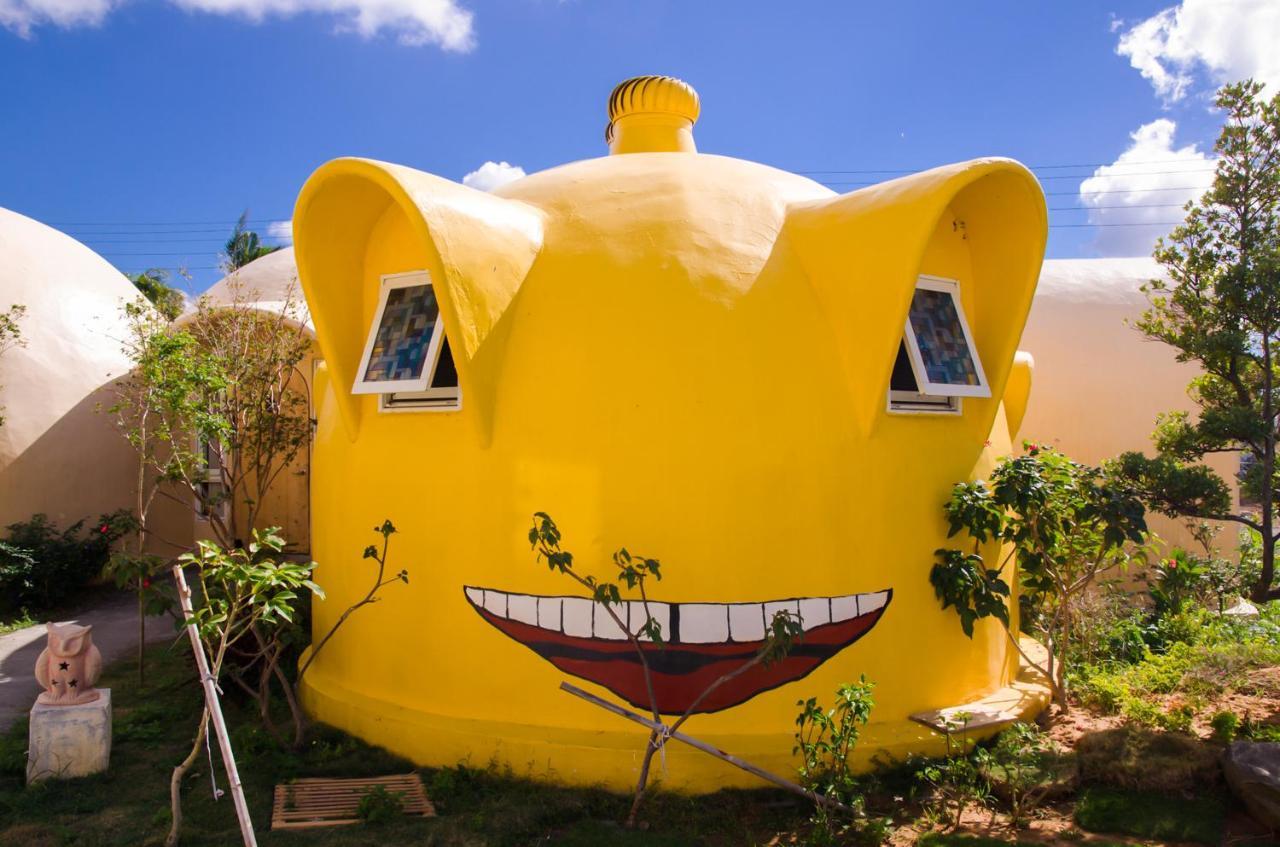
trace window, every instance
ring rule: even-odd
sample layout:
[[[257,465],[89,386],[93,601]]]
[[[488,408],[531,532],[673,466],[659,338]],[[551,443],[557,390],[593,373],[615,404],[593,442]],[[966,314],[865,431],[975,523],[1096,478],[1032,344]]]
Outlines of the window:
[[[991,397],[990,391],[960,303],[958,285],[955,281],[922,275],[917,281],[891,379],[888,405],[892,411],[912,411],[959,412],[961,397]]]
[[[459,408],[460,394],[456,368],[444,331],[434,290],[426,271],[384,276],[382,280],[377,310],[352,391],[357,394],[381,394],[381,408]]]
[[[381,408],[385,411],[400,411],[412,409],[456,409],[460,407],[460,391],[456,368],[447,338],[444,338],[441,350],[428,390],[419,392],[394,392],[381,395]]]
[[[908,357],[905,338],[900,345],[891,378],[889,397],[889,407],[892,411],[913,412],[959,413],[961,409],[959,397],[928,395],[920,392]]]

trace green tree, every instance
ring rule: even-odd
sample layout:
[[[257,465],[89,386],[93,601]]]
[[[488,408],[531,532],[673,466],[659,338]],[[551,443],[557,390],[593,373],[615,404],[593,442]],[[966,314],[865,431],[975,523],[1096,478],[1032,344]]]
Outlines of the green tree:
[[[262,244],[258,234],[247,228],[247,209],[239,218],[232,234],[224,246],[223,263],[228,274],[261,257],[280,249],[280,247]]]
[[[934,552],[938,559],[929,576],[943,608],[954,607],[965,633],[972,637],[976,620],[989,617],[998,619],[1025,660],[1042,671],[1052,686],[1056,703],[1065,708],[1065,666],[1072,638],[1078,636],[1081,599],[1107,574],[1127,567],[1132,558],[1144,556],[1147,531],[1142,503],[1126,481],[1105,475],[1100,469],[1082,465],[1049,448],[1027,445],[1027,454],[1002,460],[988,480],[957,484],[945,508],[952,537],[963,531],[973,540],[970,550],[943,548]],[[1021,622],[1022,631],[1038,631],[1047,649],[1047,663],[1042,666],[1029,657],[1012,633],[1008,604],[1013,576],[1005,573],[1013,561],[1027,613]],[[987,567],[983,545],[1005,557],[997,567]]]
[[[14,347],[26,346],[22,334],[20,324],[21,319],[25,316],[26,307],[20,304],[10,305],[8,310],[0,313],[0,356]],[[0,425],[3,425],[4,419],[0,414]]]
[[[168,270],[163,268],[152,268],[145,271],[126,275],[139,292],[169,321],[176,319],[183,311],[186,301],[181,291],[169,284],[170,274]]]
[[[1188,387],[1200,413],[1172,412],[1161,415],[1154,435],[1155,457],[1131,451],[1120,456],[1113,467],[1135,484],[1151,507],[1169,515],[1237,522],[1256,530],[1261,536],[1261,569],[1250,590],[1258,602],[1280,597],[1280,587],[1275,586],[1277,474],[1277,357],[1280,353],[1280,93],[1268,101],[1260,96],[1264,86],[1251,80],[1222,87],[1216,101],[1227,117],[1215,145],[1218,156],[1213,185],[1199,200],[1187,204],[1185,222],[1158,243],[1154,255],[1169,277],[1144,286],[1152,305],[1136,325],[1148,337],[1175,347],[1179,361],[1196,362],[1203,371]],[[1236,513],[1226,482],[1203,462],[1210,454],[1243,452],[1242,491],[1257,504],[1255,512]]]

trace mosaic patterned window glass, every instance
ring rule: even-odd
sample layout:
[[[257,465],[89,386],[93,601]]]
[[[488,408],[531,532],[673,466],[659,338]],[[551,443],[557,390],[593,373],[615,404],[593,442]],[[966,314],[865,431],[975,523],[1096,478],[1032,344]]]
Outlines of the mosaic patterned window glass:
[[[367,382],[381,382],[415,380],[421,378],[425,367],[432,334],[439,311],[433,288],[428,284],[392,288],[388,292],[386,302],[363,379]]]
[[[977,385],[981,382],[951,293],[921,287],[915,290],[909,313],[910,324],[916,338],[922,362],[929,382],[939,385]]]

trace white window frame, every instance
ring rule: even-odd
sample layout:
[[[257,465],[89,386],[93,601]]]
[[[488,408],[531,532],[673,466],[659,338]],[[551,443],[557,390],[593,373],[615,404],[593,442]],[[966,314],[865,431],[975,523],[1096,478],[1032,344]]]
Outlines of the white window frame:
[[[408,380],[365,381],[365,378],[390,292],[396,289],[426,285],[435,293],[429,272],[423,270],[381,276],[378,304],[360,361],[352,394],[374,394],[383,395],[402,392],[422,392],[428,395],[436,394],[441,399],[448,399],[448,395],[457,393],[457,389],[436,389],[429,387],[437,367],[444,336],[443,322],[437,298],[437,315],[429,342],[422,374],[419,378]]]
[[[895,414],[924,415],[962,415],[962,397],[926,395],[915,392],[890,389],[888,393],[888,411]]]
[[[920,393],[927,396],[950,397],[968,397],[991,398],[991,392],[961,301],[958,281],[929,275],[922,274],[917,277],[916,290],[922,289],[948,294],[952,300],[978,381],[977,385],[964,385],[933,382],[929,380],[909,314],[904,321],[904,333],[909,361]]]

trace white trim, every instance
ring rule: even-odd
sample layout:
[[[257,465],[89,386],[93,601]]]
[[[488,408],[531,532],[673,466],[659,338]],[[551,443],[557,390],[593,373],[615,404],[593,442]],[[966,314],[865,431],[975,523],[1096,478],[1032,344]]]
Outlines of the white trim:
[[[437,313],[427,350],[422,374],[418,379],[403,380],[368,381],[364,379],[381,324],[389,294],[394,289],[426,285],[435,294],[429,274],[426,270],[385,275],[381,277],[378,304],[356,375],[356,380],[351,390],[353,394],[384,394],[396,392],[412,392],[427,391],[436,368],[443,339],[443,323],[437,298],[436,303]]]
[[[892,390],[888,391],[887,411],[892,414],[917,415],[941,415],[952,416],[962,414],[962,398],[920,394],[916,392]]]
[[[433,389],[433,391],[450,391],[455,392],[450,396],[421,396],[417,391],[406,397],[409,392],[398,392],[379,395],[379,412],[393,414],[427,412],[456,412],[462,409],[460,389]]]
[[[934,396],[990,398],[991,393],[960,299],[958,281],[921,274],[917,280],[916,290],[922,289],[949,294],[952,300],[978,381],[977,385],[963,385],[931,382],[928,377],[919,348],[918,340],[912,326],[909,312],[905,321],[904,332],[909,360],[919,389],[922,394]]]

